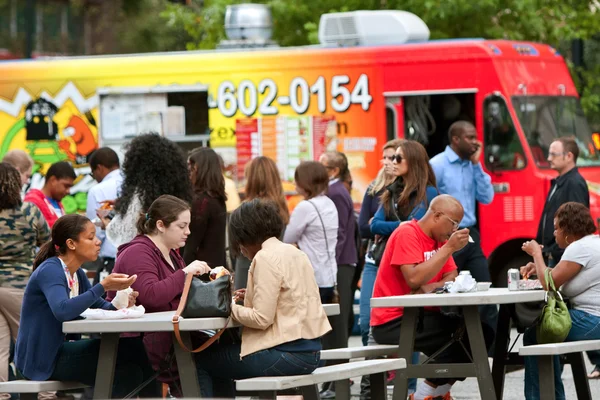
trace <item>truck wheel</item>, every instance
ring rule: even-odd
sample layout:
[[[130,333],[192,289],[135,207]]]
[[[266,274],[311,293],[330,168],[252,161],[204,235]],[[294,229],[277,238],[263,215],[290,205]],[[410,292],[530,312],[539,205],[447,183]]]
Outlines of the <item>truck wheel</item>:
[[[517,329],[519,333],[523,333],[527,328],[533,326],[535,321],[540,314],[544,305],[544,302],[539,302],[535,303],[524,303],[516,304],[514,309],[515,311],[512,316],[513,326]],[[506,264],[504,268],[500,268],[499,272],[494,279],[494,286],[499,287],[507,287],[507,278],[508,270],[512,268],[518,269],[531,261],[530,257],[523,255],[513,259]]]

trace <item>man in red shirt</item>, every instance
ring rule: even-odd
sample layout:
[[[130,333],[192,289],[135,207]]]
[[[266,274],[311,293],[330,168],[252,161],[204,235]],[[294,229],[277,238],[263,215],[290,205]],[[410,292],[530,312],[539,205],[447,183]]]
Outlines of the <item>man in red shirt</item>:
[[[425,216],[420,220],[401,224],[391,235],[385,250],[376,279],[373,294],[373,298],[432,292],[435,288],[443,286],[445,282],[454,280],[457,275],[457,268],[452,257],[453,253],[463,248],[469,241],[469,229],[458,230],[459,223],[463,217],[463,208],[456,199],[448,195],[440,195],[433,199]],[[431,356],[450,341],[454,333],[462,324],[462,319],[441,314],[439,308],[425,308],[415,337],[415,350]],[[372,308],[371,313],[371,324],[373,337],[378,344],[399,344],[403,308]],[[449,391],[455,379],[426,379],[425,384],[419,385],[413,399],[418,400],[440,398],[450,398]],[[434,358],[436,363],[453,363],[468,362],[468,358],[459,343],[454,344]],[[468,342],[463,343],[468,349]]]

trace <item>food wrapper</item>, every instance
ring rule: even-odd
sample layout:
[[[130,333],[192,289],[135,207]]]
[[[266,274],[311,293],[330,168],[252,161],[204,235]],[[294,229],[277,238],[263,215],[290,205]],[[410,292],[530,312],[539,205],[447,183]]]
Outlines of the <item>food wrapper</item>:
[[[470,275],[460,275],[455,278],[454,284],[453,282],[452,286],[448,289],[450,293],[460,293],[476,291],[477,283],[475,279]]]
[[[117,291],[115,298],[111,302],[114,307],[118,310],[125,309],[127,309],[129,304],[129,296],[133,291],[134,290],[130,287],[128,288],[123,290]]]
[[[209,275],[210,280],[212,281],[217,279],[225,275],[228,275],[229,273],[227,269],[221,266],[212,269]]]
[[[543,289],[543,287],[541,283],[538,279],[523,279],[518,281],[518,290],[539,290]]]
[[[141,318],[145,313],[145,308],[142,306],[135,306],[133,307],[117,310],[92,309],[88,309],[81,314],[82,317],[89,320],[109,320],[128,319]]]

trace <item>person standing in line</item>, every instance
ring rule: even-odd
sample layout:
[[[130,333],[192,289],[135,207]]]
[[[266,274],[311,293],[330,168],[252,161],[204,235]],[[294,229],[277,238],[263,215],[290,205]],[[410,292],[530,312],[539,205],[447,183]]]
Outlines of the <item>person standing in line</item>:
[[[106,224],[106,236],[112,243],[116,247],[129,242],[137,235],[136,222],[140,214],[149,208],[153,201],[162,195],[169,194],[190,203],[192,202],[192,186],[190,180],[187,158],[181,148],[175,143],[155,133],[141,134],[130,141],[126,146],[124,161],[122,165],[123,181],[120,196],[115,205],[115,216],[111,221],[103,220]]]
[[[337,276],[337,288],[339,296],[340,314],[334,321],[333,335],[325,340],[328,348],[342,348],[348,345],[349,320],[354,298],[351,288],[358,260],[355,236],[355,231],[357,227],[352,198],[344,183],[349,181],[348,176],[350,172],[346,156],[340,152],[326,152],[320,157],[320,161],[327,170],[329,178],[328,196],[334,203],[338,212],[338,239],[336,248]],[[321,399],[327,399],[335,396],[333,384],[325,384],[321,394]]]
[[[245,173],[246,184],[244,193],[245,197],[244,201],[250,201],[258,198],[272,201],[277,205],[280,216],[284,223],[284,227],[290,222],[290,216],[288,206],[284,193],[281,178],[276,163],[270,158],[263,156],[256,157],[246,166]],[[248,273],[251,263],[252,262],[243,255],[239,253],[235,259],[235,274],[234,285],[236,290],[246,288]],[[283,233],[279,238],[283,237]]]
[[[109,147],[104,147],[94,151],[89,158],[89,162],[92,176],[98,183],[89,189],[87,199],[86,216],[91,220],[95,220],[98,211],[106,201],[114,200],[119,197],[120,189],[123,181],[123,177],[121,172],[119,159],[117,153]],[[97,226],[96,235],[101,242],[101,247],[100,254],[96,262],[89,266],[96,271],[96,276],[94,279],[94,284],[100,282],[106,275],[111,273],[114,266],[117,252],[116,247],[107,239],[104,230]],[[84,268],[88,269],[84,264]]]
[[[227,172],[223,158],[220,154],[217,153],[220,165],[221,170],[224,178],[225,184],[225,193],[227,198],[226,203],[226,209],[228,214],[230,214],[239,206],[241,202],[239,194],[237,188],[236,183],[232,179],[227,176]]]
[[[0,382],[6,382],[9,378],[9,364],[11,340],[16,341],[18,332],[22,302],[25,288],[31,273],[36,247],[40,246],[50,237],[50,231],[39,209],[31,203],[23,203],[21,197],[21,178],[18,170],[8,163],[2,162],[0,166]],[[9,399],[10,395],[0,393],[0,399]]]
[[[556,243],[553,220],[558,208],[568,202],[575,202],[580,203],[589,208],[589,192],[587,183],[580,173],[576,165],[579,152],[578,146],[573,137],[560,137],[551,143],[548,153],[547,161],[552,169],[558,172],[558,177],[552,180],[551,185],[542,214],[539,225],[536,239],[539,244],[543,246],[542,251],[548,266],[552,268],[560,262],[564,251]],[[588,376],[589,379],[600,379],[600,351],[588,351],[587,355],[594,368]]]
[[[16,168],[20,175],[21,186],[28,184],[32,175],[32,171],[34,162],[30,155],[24,151],[19,149],[15,149],[7,152],[1,162],[5,162]]]
[[[191,213],[190,234],[183,250],[183,258],[186,263],[190,263],[197,259],[205,262],[212,268],[220,266],[226,266],[225,244],[227,221],[225,183],[217,154],[213,149],[205,147],[192,151],[188,161],[194,194]]]
[[[480,162],[482,151],[482,144],[477,138],[477,132],[472,123],[465,121],[457,121],[450,126],[448,135],[449,143],[444,152],[433,157],[430,162],[436,176],[439,191],[443,194],[447,194],[457,199],[464,208],[464,215],[459,225],[460,229],[468,228],[473,241],[452,255],[459,271],[469,270],[476,281],[487,282],[491,281],[487,260],[481,248],[480,235],[476,218],[476,202],[486,205],[492,203],[494,196],[494,191],[490,176],[484,171]],[[482,320],[495,331],[498,311],[496,305],[480,306]]]
[[[64,161],[52,164],[46,173],[44,185],[41,190],[35,189],[29,190],[25,196],[24,201],[35,204],[41,211],[50,229],[58,218],[64,215],[65,211],[60,201],[70,193],[70,189],[73,185],[76,178],[76,174],[71,164]]]

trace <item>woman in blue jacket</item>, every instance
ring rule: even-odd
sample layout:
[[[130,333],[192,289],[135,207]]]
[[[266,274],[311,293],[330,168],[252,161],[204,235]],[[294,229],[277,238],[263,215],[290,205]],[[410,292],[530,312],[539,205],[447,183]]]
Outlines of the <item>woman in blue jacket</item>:
[[[94,386],[100,346],[100,339],[78,340],[65,336],[62,330],[63,322],[77,319],[87,308],[99,308],[107,310],[117,310],[114,306],[101,298],[105,291],[126,289],[136,280],[136,275],[112,274],[93,287],[80,267],[85,262],[96,261],[100,250],[100,241],[95,237],[95,225],[85,216],[74,214],[60,217],[53,227],[50,240],[42,246],[33,264],[33,272],[26,287],[23,302],[20,327],[16,347],[15,363],[21,375],[27,379],[42,381],[46,380],[75,381]],[[123,398],[154,374],[140,338],[120,339],[115,372],[114,397]],[[160,397],[160,392],[155,381],[139,392],[139,397]],[[129,298],[129,306],[135,305],[135,291]]]

